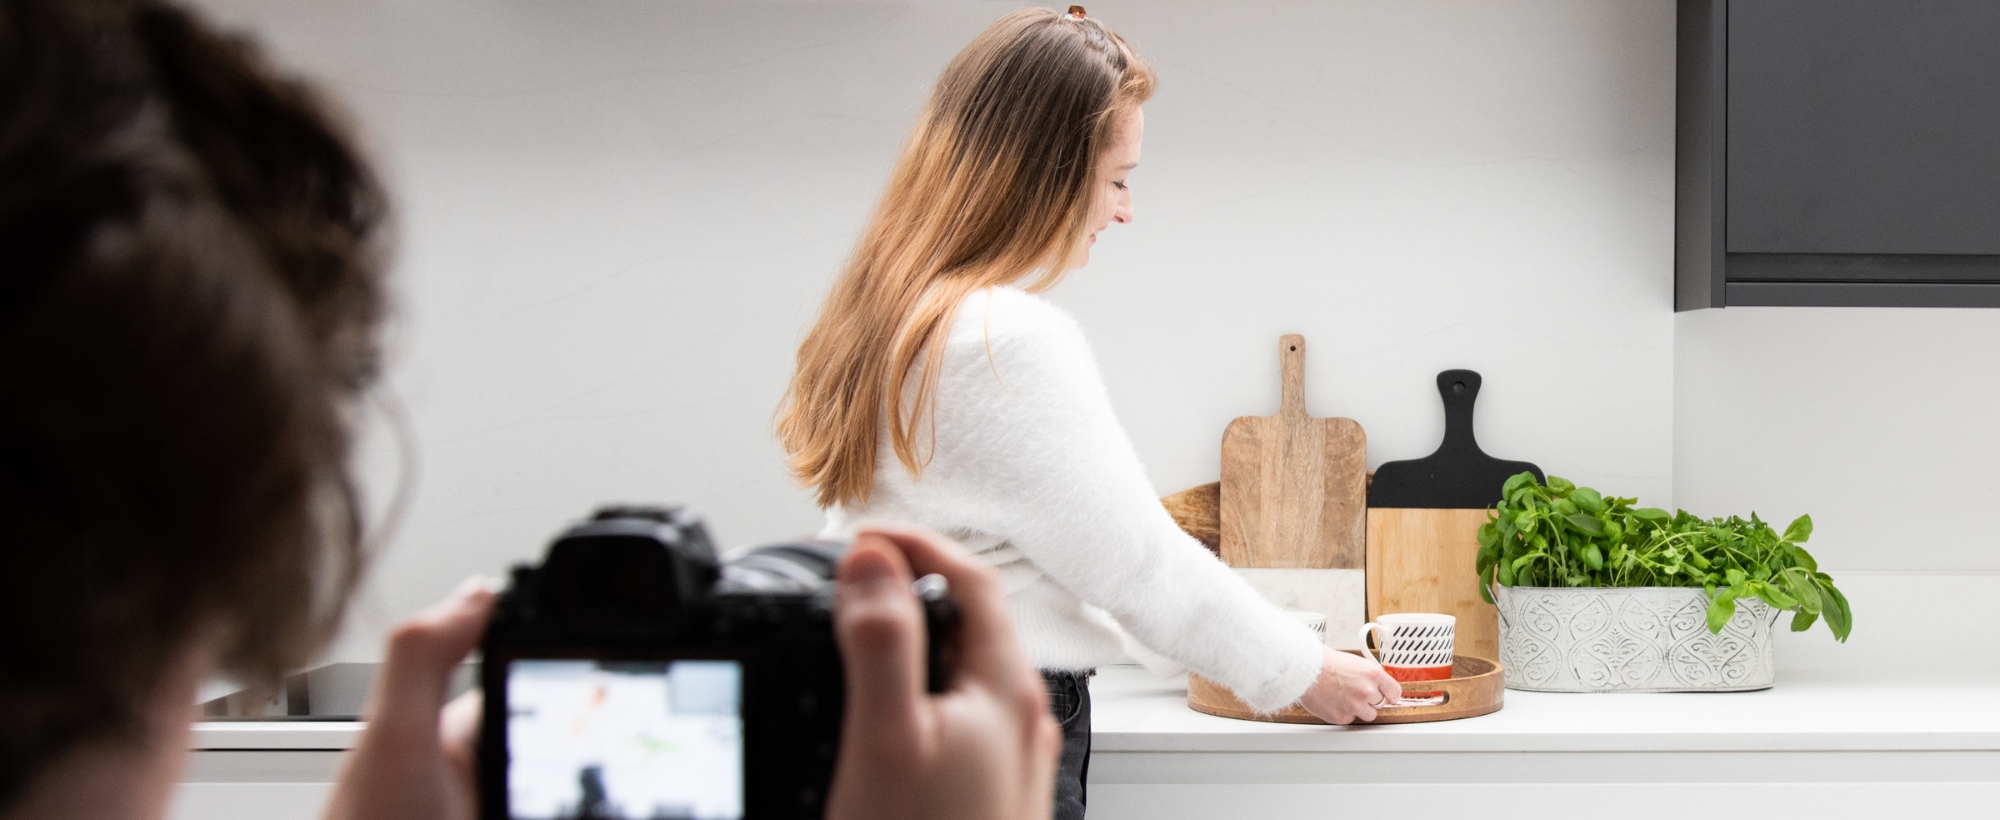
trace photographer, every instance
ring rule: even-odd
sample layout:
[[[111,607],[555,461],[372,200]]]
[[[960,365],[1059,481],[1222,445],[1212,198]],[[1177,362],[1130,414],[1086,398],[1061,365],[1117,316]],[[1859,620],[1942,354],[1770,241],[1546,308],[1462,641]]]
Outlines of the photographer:
[[[378,373],[377,329],[385,310],[381,246],[386,202],[369,169],[308,87],[276,76],[247,43],[220,36],[178,7],[144,0],[0,0],[0,409],[0,798],[0,818],[158,818],[186,757],[195,688],[216,672],[267,684],[309,660],[334,633],[367,560],[348,458],[350,414]],[[908,529],[863,527],[840,570],[835,620],[852,694],[828,815],[839,817],[1045,817],[1057,739],[1036,680],[1016,646],[996,579],[941,539]],[[330,818],[472,818],[469,701],[445,706],[446,676],[476,643],[495,599],[488,584],[470,583],[393,634],[367,728],[329,807]],[[913,571],[946,575],[962,610],[962,662],[950,692],[925,695]]]

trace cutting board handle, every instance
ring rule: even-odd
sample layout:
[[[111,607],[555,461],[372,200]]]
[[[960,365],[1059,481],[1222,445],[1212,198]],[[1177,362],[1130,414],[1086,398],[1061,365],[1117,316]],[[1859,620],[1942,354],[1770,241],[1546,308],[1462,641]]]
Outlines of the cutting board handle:
[[[1482,383],[1480,374],[1472,370],[1456,369],[1439,372],[1437,384],[1445,410],[1445,434],[1439,453],[1448,452],[1484,455],[1476,442],[1473,423],[1474,406]]]
[[[1304,398],[1305,360],[1305,340],[1301,334],[1287,334],[1280,338],[1281,376],[1281,399],[1280,416],[1303,420],[1307,416]]]
[[[1483,452],[1476,441],[1473,422],[1474,405],[1483,382],[1479,372],[1455,368],[1439,373],[1435,379],[1445,411],[1445,429],[1442,442],[1432,454],[1421,459],[1386,462],[1378,466],[1368,490],[1368,506],[1386,508],[1447,509],[1480,509],[1499,501],[1501,488],[1510,476],[1526,471],[1544,478],[1539,468],[1527,462],[1497,460]]]

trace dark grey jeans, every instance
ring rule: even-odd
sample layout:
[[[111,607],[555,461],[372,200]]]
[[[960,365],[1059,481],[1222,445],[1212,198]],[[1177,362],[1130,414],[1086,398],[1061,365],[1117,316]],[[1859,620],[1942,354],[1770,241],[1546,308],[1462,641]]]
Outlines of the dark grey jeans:
[[[1091,712],[1088,682],[1094,671],[1042,670],[1053,715],[1061,727],[1063,745],[1055,780],[1053,820],[1085,820],[1086,788],[1091,744]]]

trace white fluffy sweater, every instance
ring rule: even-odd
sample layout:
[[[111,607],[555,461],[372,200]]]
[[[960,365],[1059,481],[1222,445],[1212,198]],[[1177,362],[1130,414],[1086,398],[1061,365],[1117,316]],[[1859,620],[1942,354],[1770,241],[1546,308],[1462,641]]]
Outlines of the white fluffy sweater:
[[[1323,646],[1316,636],[1267,601],[1172,521],[1117,419],[1085,338],[1073,319],[1053,304],[1016,288],[997,288],[969,295],[960,306],[949,334],[936,400],[934,450],[920,477],[913,479],[893,453],[884,427],[871,499],[865,507],[829,509],[826,535],[848,535],[860,521],[879,518],[916,522],[953,537],[999,570],[1009,592],[1012,613],[1031,662],[1046,669],[1086,669],[1123,659],[1120,627],[1140,644],[1234,690],[1250,707],[1268,712],[1296,701],[1318,675]]]

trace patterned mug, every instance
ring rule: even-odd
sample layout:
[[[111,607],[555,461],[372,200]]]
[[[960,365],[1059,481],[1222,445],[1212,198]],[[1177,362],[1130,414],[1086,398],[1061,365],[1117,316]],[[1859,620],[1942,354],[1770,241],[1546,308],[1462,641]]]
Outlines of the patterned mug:
[[[1315,633],[1324,644],[1326,638],[1328,617],[1324,613],[1286,610],[1285,614],[1289,616]]]
[[[1363,653],[1373,660],[1377,660],[1391,677],[1405,683],[1450,679],[1452,671],[1455,616],[1430,613],[1399,613],[1379,616],[1377,621],[1365,624],[1359,632]],[[1437,697],[1443,693],[1436,691],[1410,691],[1406,690],[1402,695],[1407,698]],[[1375,633],[1380,653],[1379,659],[1367,649],[1370,632]]]

